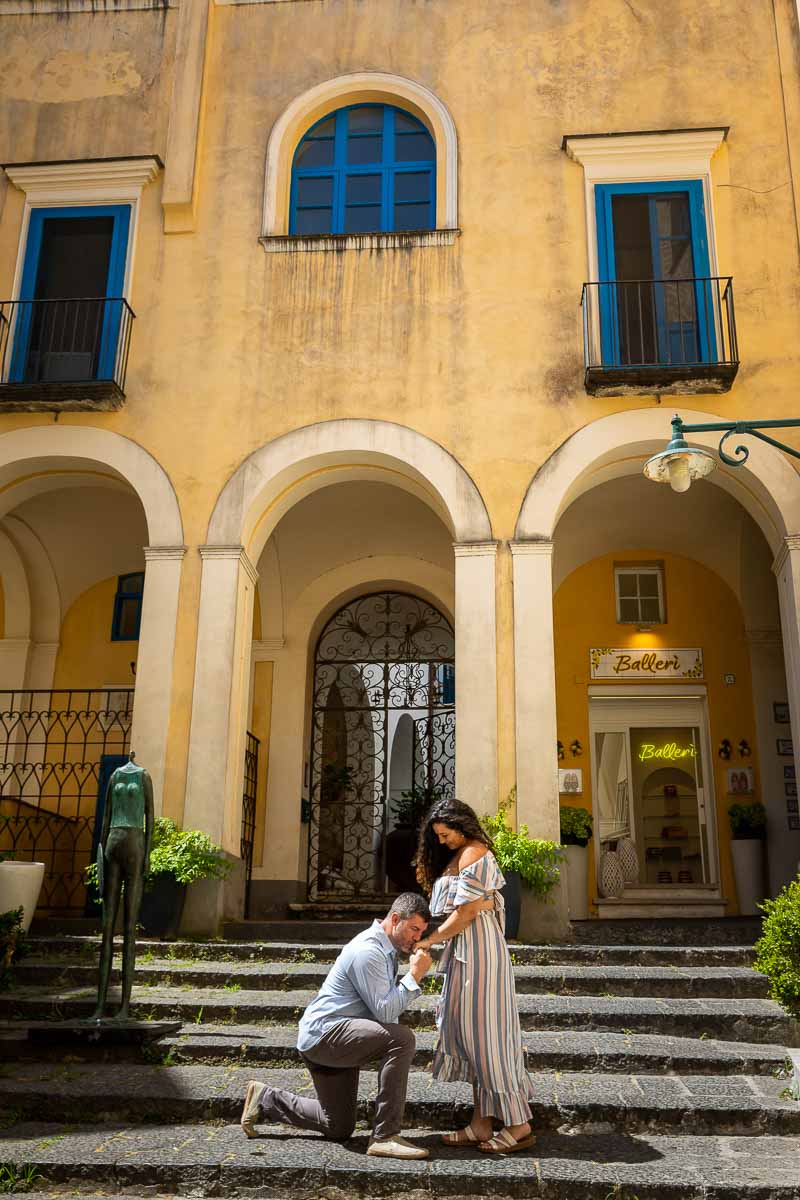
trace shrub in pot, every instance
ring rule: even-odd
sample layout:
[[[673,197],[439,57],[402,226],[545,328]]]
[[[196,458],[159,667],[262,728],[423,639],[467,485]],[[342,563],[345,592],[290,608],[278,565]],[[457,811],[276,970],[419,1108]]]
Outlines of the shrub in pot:
[[[588,845],[593,830],[591,814],[585,808],[565,805],[560,808],[560,835],[567,867],[567,893],[570,920],[587,920],[589,915],[588,894]]]
[[[390,806],[396,822],[395,828],[386,835],[386,875],[398,892],[420,892],[413,862],[416,853],[420,828],[429,809],[443,797],[441,791],[435,787],[414,785],[411,789],[401,792],[401,797]]]
[[[562,856],[560,847],[555,842],[530,838],[527,825],[523,825],[515,832],[508,822],[508,808],[515,798],[513,790],[507,802],[500,805],[496,814],[482,816],[481,823],[494,844],[495,857],[506,881],[503,891],[506,907],[506,938],[516,938],[519,932],[523,905],[534,900],[549,901],[549,894],[559,879]]]
[[[761,935],[755,946],[755,969],[768,977],[770,984],[770,995],[795,1017],[800,1017],[800,876],[781,890],[775,899],[768,899],[760,906],[764,915]]]
[[[27,944],[25,938],[24,918],[23,909],[20,907],[7,912],[0,912],[0,991],[7,989],[11,983],[13,967],[16,963],[27,951]]]
[[[145,888],[139,915],[139,923],[147,935],[164,938],[176,935],[179,927],[188,886],[203,879],[225,879],[232,868],[220,846],[213,843],[208,835],[198,830],[180,830],[170,818],[161,817],[155,820],[150,858],[150,868],[145,880]],[[96,884],[96,865],[91,863],[86,872],[88,880]]]
[[[759,905],[765,894],[764,877],[764,843],[766,836],[766,810],[761,802],[735,803],[728,810],[732,838],[731,849],[739,907],[742,915],[755,915],[759,910]]]

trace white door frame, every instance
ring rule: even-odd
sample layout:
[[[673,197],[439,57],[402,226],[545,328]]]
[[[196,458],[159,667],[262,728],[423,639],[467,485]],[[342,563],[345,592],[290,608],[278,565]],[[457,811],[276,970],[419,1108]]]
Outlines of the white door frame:
[[[595,733],[629,731],[631,727],[689,725],[699,728],[702,754],[703,801],[708,848],[708,879],[703,888],[720,888],[720,872],[713,762],[711,755],[707,693],[703,685],[691,687],[646,685],[639,687],[628,685],[589,686],[589,724],[592,783],[593,811],[597,812],[596,801],[598,790]],[[595,833],[593,840],[596,866],[599,866],[599,841]],[[630,760],[630,740],[628,736],[627,753]],[[631,805],[635,802],[631,788]]]

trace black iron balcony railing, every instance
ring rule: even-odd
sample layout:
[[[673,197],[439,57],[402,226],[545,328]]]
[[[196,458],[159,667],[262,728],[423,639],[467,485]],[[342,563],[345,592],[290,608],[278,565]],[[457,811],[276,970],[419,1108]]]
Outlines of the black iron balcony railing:
[[[0,411],[43,409],[117,409],[125,398],[125,381],[132,325],[135,315],[125,298],[88,298],[0,301]]]
[[[586,390],[591,394],[725,392],[730,389],[739,365],[732,283],[731,277],[589,282],[583,284],[582,302]]]

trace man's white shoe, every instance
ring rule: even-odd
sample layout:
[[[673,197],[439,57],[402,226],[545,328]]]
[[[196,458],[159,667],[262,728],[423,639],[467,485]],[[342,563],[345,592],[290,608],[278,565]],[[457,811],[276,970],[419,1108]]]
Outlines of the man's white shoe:
[[[255,1126],[260,1116],[260,1101],[267,1085],[254,1081],[250,1081],[247,1089],[244,1106],[240,1122],[242,1129],[248,1138],[253,1138],[257,1136]]]
[[[421,1159],[429,1157],[429,1151],[413,1144],[399,1134],[383,1139],[372,1138],[367,1150],[367,1155],[403,1159]]]

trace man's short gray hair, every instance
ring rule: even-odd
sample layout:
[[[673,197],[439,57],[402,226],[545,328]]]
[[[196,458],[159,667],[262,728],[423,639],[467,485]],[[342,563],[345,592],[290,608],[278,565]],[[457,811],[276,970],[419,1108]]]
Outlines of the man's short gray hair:
[[[425,897],[417,893],[407,892],[398,896],[394,901],[387,915],[397,914],[401,920],[406,920],[416,916],[422,917],[426,922],[430,920],[430,911],[428,903]]]

